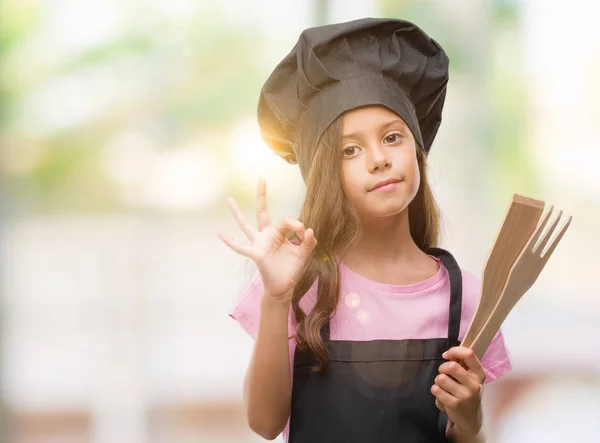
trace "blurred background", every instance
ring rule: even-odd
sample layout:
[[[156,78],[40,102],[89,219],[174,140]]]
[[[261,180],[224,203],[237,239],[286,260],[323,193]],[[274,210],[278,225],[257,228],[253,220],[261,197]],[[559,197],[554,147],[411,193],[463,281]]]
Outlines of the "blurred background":
[[[514,371],[488,385],[484,399],[486,424],[492,443],[595,441],[600,433],[600,242],[597,228],[600,216],[600,5],[586,0],[559,2],[540,0],[221,0],[0,0],[0,52],[1,124],[0,132],[1,388],[0,441],[12,443],[113,443],[260,442],[246,426],[242,402],[242,383],[254,342],[228,314],[253,273],[253,264],[225,247],[216,236],[221,229],[244,241],[224,199],[233,195],[252,221],[257,177],[266,176],[271,217],[298,216],[305,189],[298,169],[273,155],[262,142],[255,118],[260,87],[306,27],[369,16],[389,16],[415,21],[448,51],[451,71],[444,120],[430,156],[430,180],[443,215],[443,247],[451,249],[461,266],[479,276],[513,193],[541,199],[575,217],[571,227],[539,279],[502,326]]]

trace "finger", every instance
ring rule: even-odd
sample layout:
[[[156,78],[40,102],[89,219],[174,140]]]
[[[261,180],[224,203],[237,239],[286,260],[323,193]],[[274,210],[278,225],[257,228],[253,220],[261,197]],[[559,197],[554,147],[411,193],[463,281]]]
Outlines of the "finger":
[[[470,395],[469,388],[459,383],[451,377],[444,374],[439,374],[435,379],[435,384],[440,387],[445,391],[457,398],[466,398]]]
[[[289,217],[284,217],[276,228],[283,236],[290,230],[294,231],[303,242],[304,240],[305,228],[303,224],[299,221],[293,218]]]
[[[258,226],[259,231],[261,231],[266,227],[270,225],[270,216],[268,212],[267,205],[266,186],[266,182],[264,178],[260,177],[258,182],[257,191],[257,201],[256,214]]]
[[[446,410],[445,407],[437,397],[435,402],[436,404],[436,405],[441,411],[445,411]]]
[[[449,360],[459,360],[459,363],[469,371],[472,371],[482,378],[486,376],[480,361],[477,357],[472,349],[462,346],[457,346],[450,349],[441,356]]]
[[[443,358],[450,360],[460,360],[464,361],[466,365],[468,370],[475,370],[481,367],[479,360],[472,349],[464,346],[456,346],[451,348],[442,355]]]
[[[224,233],[219,233],[218,235],[221,240],[228,246],[238,254],[243,255],[247,257],[251,257],[251,246],[239,245],[233,241],[233,239]]]
[[[441,365],[439,369],[440,374],[445,374],[453,378],[462,384],[468,384],[470,380],[469,374],[466,369],[457,362],[451,361],[453,362],[447,362]]]
[[[444,405],[445,409],[452,408],[456,405],[457,399],[435,383],[431,388],[431,393]]]
[[[236,202],[233,198],[229,197],[227,201],[234,215],[239,226],[249,240],[252,241],[254,240],[256,232],[255,228],[248,223],[247,222],[242,212]]]
[[[310,228],[309,228],[305,231],[304,238],[305,236],[304,241],[303,243],[308,252],[313,251],[317,244],[317,240],[315,236],[314,231]]]

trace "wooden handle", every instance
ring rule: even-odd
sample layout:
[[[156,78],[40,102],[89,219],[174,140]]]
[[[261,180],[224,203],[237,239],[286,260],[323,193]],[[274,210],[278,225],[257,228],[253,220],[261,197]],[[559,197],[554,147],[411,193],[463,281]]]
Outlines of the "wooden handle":
[[[506,286],[499,301],[477,336],[471,346],[477,357],[481,359],[489,346],[491,342],[498,332],[501,326],[513,308],[522,296],[523,292],[510,286],[509,282]]]

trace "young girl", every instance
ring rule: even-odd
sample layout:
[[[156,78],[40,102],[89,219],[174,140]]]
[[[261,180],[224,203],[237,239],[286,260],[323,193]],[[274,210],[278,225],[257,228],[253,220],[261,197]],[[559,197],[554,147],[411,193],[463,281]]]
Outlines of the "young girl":
[[[230,248],[256,262],[258,271],[230,313],[256,341],[243,390],[250,428],[270,441],[282,432],[289,443],[350,442],[484,442],[481,405],[482,385],[508,372],[512,367],[500,330],[480,361],[468,348],[459,346],[479,302],[480,280],[461,269],[448,251],[438,248],[439,213],[427,181],[426,159],[439,126],[448,80],[448,59],[440,45],[412,23],[400,20],[372,18],[306,29],[291,52],[276,68],[262,88],[257,117],[266,143],[289,163],[298,163],[307,188],[299,220],[288,217],[273,225],[267,210],[266,186],[262,178],[258,185],[257,228],[247,222],[233,199],[227,199],[239,225],[252,244],[240,246],[223,233],[218,235]]]

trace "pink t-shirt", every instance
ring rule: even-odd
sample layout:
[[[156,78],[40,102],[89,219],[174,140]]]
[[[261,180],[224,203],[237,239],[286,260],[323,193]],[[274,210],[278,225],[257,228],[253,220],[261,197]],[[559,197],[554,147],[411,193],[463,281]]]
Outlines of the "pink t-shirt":
[[[392,339],[396,340],[446,338],[448,334],[450,291],[448,272],[440,260],[432,256],[439,264],[440,268],[435,275],[419,283],[408,285],[393,285],[376,282],[352,271],[342,263],[340,267],[341,285],[341,296],[337,311],[330,323],[331,340],[365,341],[379,339]],[[250,283],[239,297],[229,315],[240,323],[252,338],[256,338],[260,319],[260,302],[263,291],[263,284],[258,270]],[[510,355],[505,345],[501,329],[496,335],[480,361],[486,373],[486,384],[512,370]],[[459,340],[463,339],[477,308],[481,292],[481,280],[462,268],[462,304]],[[314,307],[316,301],[317,281],[299,303],[306,314]],[[288,320],[288,336],[292,337],[296,334],[296,322],[291,308]],[[290,371],[293,372],[293,358],[295,350],[295,340],[289,339]],[[283,436],[288,441],[289,418]],[[453,424],[449,420],[447,432]]]

